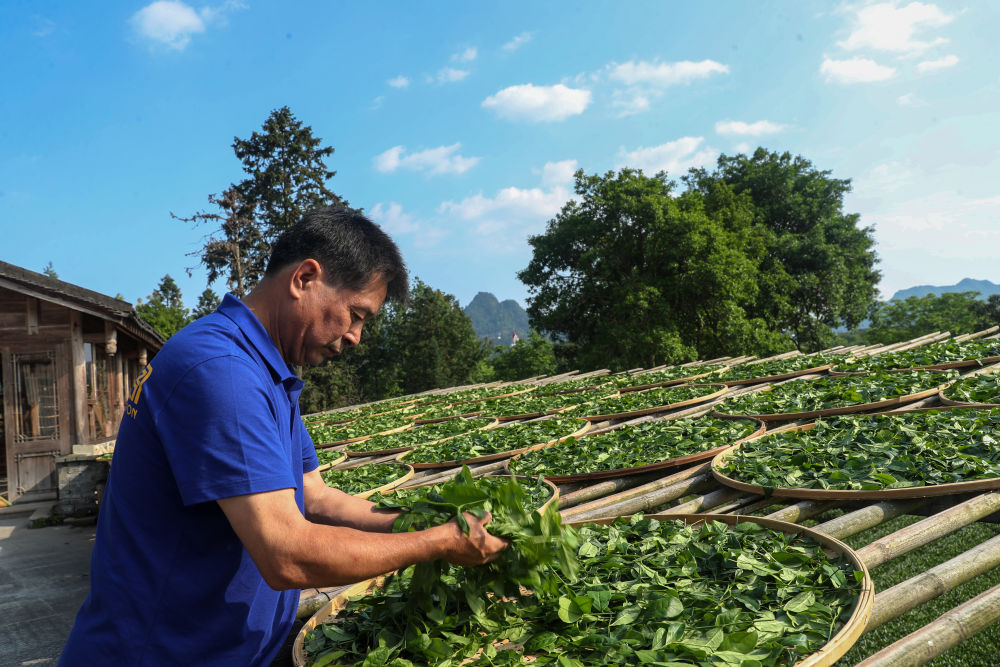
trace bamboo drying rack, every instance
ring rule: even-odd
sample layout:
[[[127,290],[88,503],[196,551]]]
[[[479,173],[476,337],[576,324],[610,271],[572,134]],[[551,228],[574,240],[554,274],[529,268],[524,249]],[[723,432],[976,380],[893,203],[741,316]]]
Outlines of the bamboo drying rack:
[[[887,535],[857,550],[858,559],[869,569],[875,569],[896,558],[939,540],[945,540],[959,529],[979,521],[1000,522],[1000,491],[990,490],[928,498],[850,501],[769,497],[724,486],[713,478],[711,462],[706,460],[684,468],[653,471],[643,474],[559,485],[558,505],[564,521],[578,522],[642,512],[672,515],[707,513],[740,516],[772,510],[763,517],[799,524],[838,507],[846,512],[811,528],[839,541],[903,515],[925,516],[921,520]],[[996,586],[962,603],[916,631],[867,657],[856,667],[881,667],[924,664],[1000,620],[1000,586]],[[1000,534],[952,558],[886,590],[877,590],[866,634],[894,619],[1000,566]],[[946,338],[950,334],[938,332],[924,337],[887,346],[860,346],[832,348],[825,353],[861,357],[914,347]],[[343,589],[304,592],[298,617],[307,618]],[[399,489],[451,479],[459,468],[420,470]],[[662,419],[703,416],[711,412],[721,399],[655,416]],[[502,474],[509,458],[469,466],[474,477]],[[894,409],[893,413],[942,405],[937,394]],[[736,386],[725,398],[761,390],[768,384]],[[735,365],[749,360],[723,358],[702,362]],[[801,421],[769,429],[768,433],[801,426]],[[610,421],[592,424],[594,431],[621,423]],[[630,421],[636,423],[654,418],[647,415]],[[989,330],[963,338],[980,337],[993,332]]]

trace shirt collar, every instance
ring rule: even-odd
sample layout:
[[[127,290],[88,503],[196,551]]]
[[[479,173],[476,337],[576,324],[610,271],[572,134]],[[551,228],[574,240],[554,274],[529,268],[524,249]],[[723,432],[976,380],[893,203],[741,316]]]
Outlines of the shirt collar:
[[[269,367],[272,373],[278,380],[287,385],[289,380],[301,381],[290,366],[283,359],[280,352],[256,315],[238,298],[231,294],[226,294],[216,310],[233,321]]]

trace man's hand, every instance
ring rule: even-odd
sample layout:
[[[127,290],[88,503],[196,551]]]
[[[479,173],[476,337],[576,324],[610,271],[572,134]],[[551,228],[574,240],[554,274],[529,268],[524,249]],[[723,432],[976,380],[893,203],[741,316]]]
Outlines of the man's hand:
[[[445,557],[448,562],[466,567],[482,565],[496,559],[499,555],[509,544],[509,540],[497,537],[489,533],[485,527],[491,520],[492,516],[488,512],[482,520],[469,513],[463,513],[469,525],[469,535],[465,534],[454,519],[443,527],[453,531],[455,536],[455,545]]]

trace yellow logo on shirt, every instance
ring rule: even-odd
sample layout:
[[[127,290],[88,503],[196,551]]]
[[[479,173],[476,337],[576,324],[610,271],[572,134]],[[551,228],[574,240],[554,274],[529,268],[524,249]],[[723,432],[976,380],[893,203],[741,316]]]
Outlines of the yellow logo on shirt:
[[[128,399],[131,405],[127,405],[125,410],[128,415],[134,418],[137,413],[136,405],[141,395],[143,385],[149,378],[153,371],[152,365],[148,364],[136,379]]]

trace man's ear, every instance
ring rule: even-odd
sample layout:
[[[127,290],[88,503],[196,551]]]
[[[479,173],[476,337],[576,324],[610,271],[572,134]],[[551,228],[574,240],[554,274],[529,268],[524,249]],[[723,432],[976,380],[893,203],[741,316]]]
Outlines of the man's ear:
[[[291,296],[296,299],[300,298],[308,291],[320,285],[324,279],[322,266],[315,260],[310,258],[304,260],[297,265],[293,270],[290,277],[289,288]]]

